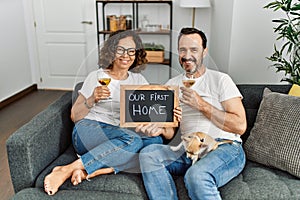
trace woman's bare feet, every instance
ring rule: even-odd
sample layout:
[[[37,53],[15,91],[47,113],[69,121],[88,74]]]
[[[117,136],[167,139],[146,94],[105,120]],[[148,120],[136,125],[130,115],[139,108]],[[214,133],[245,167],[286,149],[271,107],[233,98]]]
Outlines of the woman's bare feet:
[[[64,166],[58,166],[54,168],[50,174],[45,177],[44,182],[44,188],[45,192],[49,195],[53,195],[57,192],[59,187],[69,178],[71,174],[66,171]]]
[[[49,195],[53,195],[57,192],[59,188],[67,179],[71,177],[72,173],[76,170],[80,170],[84,169],[83,165],[80,159],[79,159],[68,165],[63,166],[59,166],[55,167],[54,168],[50,174],[45,177],[44,182],[44,188],[45,192]]]
[[[71,179],[71,181],[74,186],[79,184],[80,183],[84,180],[86,179],[87,175],[86,171],[84,170],[78,170],[80,169],[73,171]]]
[[[99,175],[107,174],[115,172],[113,168],[104,168],[97,170],[89,175],[87,174],[85,170],[75,170],[73,171],[71,181],[73,185],[77,185],[83,181],[84,180],[93,178]]]

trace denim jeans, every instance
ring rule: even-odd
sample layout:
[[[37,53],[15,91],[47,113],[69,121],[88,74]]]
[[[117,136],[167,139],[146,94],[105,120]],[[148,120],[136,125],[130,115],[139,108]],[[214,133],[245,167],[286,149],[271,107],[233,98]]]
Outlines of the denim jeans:
[[[72,139],[73,145],[82,162],[87,173],[90,174],[97,170],[101,168],[110,167],[114,168],[114,172],[117,173],[121,171],[124,171],[129,168],[136,168],[138,165],[138,156],[137,152],[144,146],[142,137],[137,134],[134,131],[104,123],[86,119],[82,119],[76,123],[73,130]],[[146,144],[158,143],[162,143],[162,137],[154,137],[152,138],[144,138],[147,140]]]
[[[199,160],[193,165],[191,160],[187,158],[183,146],[179,151],[173,152],[168,145],[159,145],[153,144],[141,150],[140,157],[140,164],[144,183],[149,199],[154,200],[174,200],[178,199],[177,194],[176,187],[171,175],[184,175],[185,186],[191,199],[218,200],[221,198],[218,188],[224,185],[239,174],[245,166],[245,155],[241,143],[235,142],[232,144],[224,144],[219,146],[218,148]]]

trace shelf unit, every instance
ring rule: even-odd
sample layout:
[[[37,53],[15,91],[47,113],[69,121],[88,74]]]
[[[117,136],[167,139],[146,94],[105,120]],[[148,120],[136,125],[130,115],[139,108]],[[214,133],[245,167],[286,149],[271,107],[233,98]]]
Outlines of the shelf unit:
[[[106,13],[105,6],[108,4],[129,4],[131,5],[132,23],[132,27],[138,34],[143,35],[153,36],[153,42],[157,41],[156,40],[155,37],[161,36],[163,35],[168,36],[169,40],[169,48],[164,50],[168,53],[167,59],[166,57],[163,62],[159,63],[148,63],[151,64],[159,64],[168,65],[170,69],[169,70],[169,78],[171,78],[171,71],[172,51],[171,53],[172,47],[172,29],[173,25],[172,21],[173,17],[173,4],[172,0],[96,0],[96,9],[97,29],[97,33],[98,45],[100,45],[100,36],[102,35],[104,38],[112,32],[108,30],[106,30],[107,25],[106,18]],[[169,14],[170,12],[169,21],[169,28],[158,31],[141,31],[141,29],[139,29],[139,9],[141,4],[151,4],[149,5],[158,4],[167,4],[169,7]],[[102,26],[100,26],[99,17],[99,9],[103,10],[102,11]],[[99,4],[101,5],[103,6],[99,6]]]

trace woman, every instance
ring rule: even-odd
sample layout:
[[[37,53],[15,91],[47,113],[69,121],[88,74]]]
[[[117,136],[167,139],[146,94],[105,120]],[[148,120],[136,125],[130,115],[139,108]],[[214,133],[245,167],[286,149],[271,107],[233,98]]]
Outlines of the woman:
[[[141,137],[132,130],[124,129],[119,127],[120,93],[120,85],[124,84],[137,85],[149,84],[141,74],[128,71],[131,70],[139,73],[147,62],[145,50],[143,48],[141,38],[133,31],[120,31],[111,35],[105,43],[100,52],[99,67],[109,69],[107,73],[111,79],[110,85],[99,85],[97,78],[97,71],[101,71],[101,69],[90,73],[84,82],[78,97],[71,110],[71,117],[75,124],[72,137],[74,147],[80,158],[67,165],[55,167],[50,174],[45,177],[44,184],[44,190],[49,195],[53,195],[57,192],[59,187],[70,177],[73,184],[76,185],[85,179],[94,177],[96,175],[122,171],[132,167],[130,160],[137,157],[136,153],[147,144],[163,142],[162,136],[168,139],[168,130],[149,125],[144,131],[141,126],[137,130],[145,133],[148,137]],[[109,96],[112,100],[106,100]]]

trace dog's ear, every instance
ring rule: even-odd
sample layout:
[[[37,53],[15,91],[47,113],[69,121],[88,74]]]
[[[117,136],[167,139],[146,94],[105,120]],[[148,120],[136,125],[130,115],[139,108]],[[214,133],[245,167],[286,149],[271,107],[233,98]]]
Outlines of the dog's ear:
[[[191,140],[192,138],[188,136],[181,136],[181,139],[186,142],[192,141]]]
[[[199,141],[203,143],[206,135],[204,133],[200,132],[196,132],[197,138],[198,136]]]

